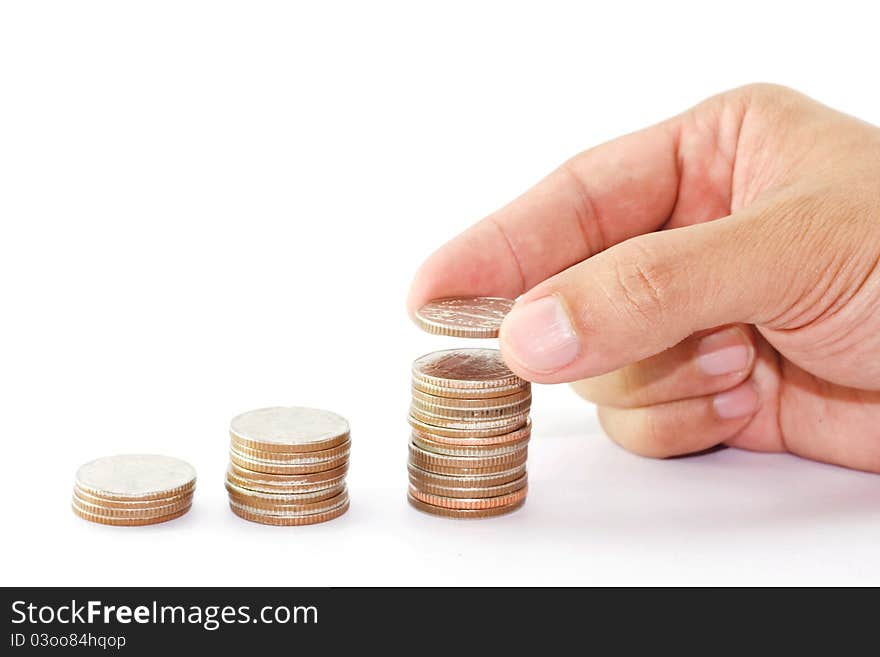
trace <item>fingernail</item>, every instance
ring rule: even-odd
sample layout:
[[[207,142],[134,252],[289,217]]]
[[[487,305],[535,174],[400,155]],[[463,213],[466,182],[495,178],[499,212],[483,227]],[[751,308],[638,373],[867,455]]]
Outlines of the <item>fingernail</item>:
[[[505,320],[503,339],[513,358],[530,370],[537,373],[548,373],[560,369],[574,361],[580,350],[578,337],[565,310],[557,297],[550,295],[515,307]]]
[[[733,419],[748,416],[754,413],[758,404],[758,396],[756,388],[751,382],[747,381],[733,389],[719,394],[715,396],[712,403],[715,411],[720,419]]]
[[[748,367],[751,359],[751,347],[746,336],[742,330],[736,327],[730,327],[702,338],[697,347],[697,365],[706,375],[715,376],[728,374],[744,370]]]

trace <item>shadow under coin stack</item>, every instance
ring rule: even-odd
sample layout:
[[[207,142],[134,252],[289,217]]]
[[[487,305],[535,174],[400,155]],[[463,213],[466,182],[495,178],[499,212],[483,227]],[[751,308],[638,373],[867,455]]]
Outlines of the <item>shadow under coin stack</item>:
[[[75,514],[86,520],[106,525],[133,526],[156,524],[175,519],[187,513],[191,507],[196,481],[196,473],[192,466],[181,460],[167,456],[130,454],[100,458],[81,466],[77,472],[72,501],[72,508]]]
[[[289,526],[314,524],[327,521],[343,515],[349,509],[349,497],[345,482],[349,462],[350,432],[348,421],[338,415],[324,410],[299,407],[271,407],[243,413],[232,420],[230,426],[230,463],[225,477],[231,511],[247,520],[264,524]]]
[[[416,509],[437,515],[459,518],[480,518],[500,515],[516,510],[524,504],[527,492],[526,458],[531,429],[530,415],[531,385],[512,373],[503,361],[497,349],[477,349],[438,350],[415,360],[412,370],[412,398],[409,419],[412,430],[408,462],[409,478],[408,500]],[[423,328],[433,333],[463,337],[496,337],[501,321],[513,302],[505,299],[477,298],[437,300],[420,309],[415,317]]]

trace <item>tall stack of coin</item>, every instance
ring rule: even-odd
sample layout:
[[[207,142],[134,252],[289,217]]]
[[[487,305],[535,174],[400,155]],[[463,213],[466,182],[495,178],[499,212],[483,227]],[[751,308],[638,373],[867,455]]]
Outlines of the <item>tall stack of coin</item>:
[[[131,454],[100,458],[85,464],[77,471],[72,500],[72,508],[75,514],[89,521],[108,525],[131,526],[155,524],[178,518],[191,508],[197,473],[189,464],[181,460],[167,456]]]
[[[235,417],[230,424],[230,463],[225,477],[231,511],[247,520],[264,524],[289,526],[320,523],[341,516],[349,509],[349,497],[345,482],[349,461],[350,431],[348,422],[340,416],[325,410],[299,407],[271,407],[248,412]]]
[[[408,501],[417,509],[437,515],[460,518],[479,518],[500,515],[517,509],[524,504],[527,492],[526,458],[531,428],[529,413],[531,401],[531,385],[511,372],[496,349],[455,349],[430,353],[416,360],[412,369],[412,397],[409,420],[412,430],[409,448],[409,478]],[[473,299],[447,299],[431,302],[417,312],[416,318],[421,327],[433,333],[463,337],[496,337],[501,321],[513,302],[505,299],[477,298]]]

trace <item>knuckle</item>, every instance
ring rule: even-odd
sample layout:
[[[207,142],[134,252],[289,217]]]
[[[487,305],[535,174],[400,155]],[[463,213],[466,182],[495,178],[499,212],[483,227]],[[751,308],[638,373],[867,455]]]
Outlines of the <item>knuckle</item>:
[[[759,216],[762,223],[761,235],[766,243],[783,245],[774,251],[774,260],[766,266],[778,284],[764,296],[759,309],[761,323],[776,329],[797,329],[813,323],[848,300],[849,290],[858,289],[866,264],[876,263],[876,258],[864,259],[859,256],[864,253],[864,235],[859,228],[848,230],[860,220],[830,191],[824,194],[808,193],[788,194],[761,210]],[[804,267],[804,263],[811,263],[811,267]]]
[[[742,103],[752,115],[763,121],[764,129],[770,132],[778,132],[783,134],[794,126],[806,120],[811,113],[809,109],[810,103],[809,99],[798,91],[779,84],[765,83],[755,83],[742,88]]]
[[[612,282],[614,289],[613,297],[618,300],[624,312],[632,318],[645,324],[647,328],[664,319],[668,312],[670,305],[669,293],[670,271],[656,255],[654,250],[639,241],[635,240],[624,244],[620,248],[609,251],[613,275]]]
[[[781,99],[795,95],[800,95],[795,90],[782,84],[766,82],[754,82],[739,88],[733,93],[740,93],[752,100],[758,102],[764,102],[771,104]]]

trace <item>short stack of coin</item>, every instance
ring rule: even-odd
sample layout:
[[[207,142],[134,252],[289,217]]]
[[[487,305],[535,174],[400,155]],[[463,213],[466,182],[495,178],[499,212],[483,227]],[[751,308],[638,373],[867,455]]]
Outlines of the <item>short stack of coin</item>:
[[[531,427],[529,416],[531,397],[530,384],[513,374],[502,361],[499,351],[492,349],[455,349],[427,354],[414,362],[412,372],[412,398],[409,420],[412,430],[409,448],[409,479],[408,500],[417,509],[438,515],[461,518],[478,518],[500,515],[517,509],[524,504],[527,491],[526,459]]]
[[[350,432],[348,421],[338,415],[324,410],[299,407],[271,407],[243,413],[232,420],[230,426],[230,463],[225,477],[231,511],[247,520],[264,524],[285,526],[315,524],[341,516],[349,509],[349,497],[345,482],[349,462]]]
[[[101,524],[123,526],[135,526],[162,523],[182,516],[191,508],[197,473],[188,463],[175,458],[158,455],[129,454],[101,458],[82,465],[77,472],[71,505],[74,513],[84,519]]]

